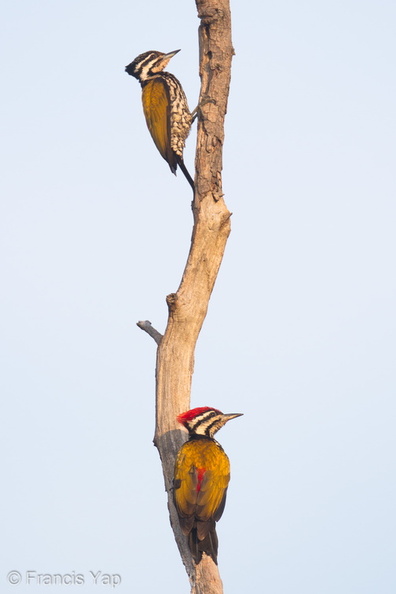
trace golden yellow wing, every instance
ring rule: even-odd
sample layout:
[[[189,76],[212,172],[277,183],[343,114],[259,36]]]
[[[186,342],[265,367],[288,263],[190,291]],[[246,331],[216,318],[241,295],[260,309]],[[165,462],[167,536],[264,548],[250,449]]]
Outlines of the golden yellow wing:
[[[176,156],[171,148],[170,137],[170,101],[167,86],[160,78],[155,78],[150,80],[143,86],[142,93],[142,103],[147,125],[156,146],[162,156],[168,163],[173,173],[175,172],[177,167]]]
[[[186,519],[191,518],[190,522],[183,522],[187,534],[195,519],[202,522],[220,519],[224,509],[226,493],[230,477],[230,467],[228,457],[222,449],[215,441],[208,439],[200,439],[186,442],[179,451],[175,466],[175,489],[174,494],[175,502],[179,516]]]

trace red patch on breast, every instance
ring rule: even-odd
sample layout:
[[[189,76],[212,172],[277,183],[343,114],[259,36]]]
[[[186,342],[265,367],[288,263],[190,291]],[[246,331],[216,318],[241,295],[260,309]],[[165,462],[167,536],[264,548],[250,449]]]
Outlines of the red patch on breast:
[[[206,470],[205,468],[198,468],[197,471],[197,482],[196,491],[199,492],[200,492],[202,484]]]

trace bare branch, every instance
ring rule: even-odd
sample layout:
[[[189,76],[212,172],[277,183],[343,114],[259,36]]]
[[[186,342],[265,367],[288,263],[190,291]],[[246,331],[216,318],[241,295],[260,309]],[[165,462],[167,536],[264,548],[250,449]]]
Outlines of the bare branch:
[[[156,425],[154,441],[161,458],[171,523],[177,544],[190,581],[192,594],[221,594],[223,590],[217,566],[212,559],[204,554],[200,563],[196,567],[189,550],[186,537],[182,534],[173,500],[173,475],[176,454],[186,439],[186,433],[177,425],[176,416],[190,408],[190,395],[196,342],[207,312],[209,301],[223,256],[230,229],[230,213],[224,203],[221,174],[222,168],[222,150],[224,138],[224,124],[230,81],[231,60],[234,53],[231,40],[231,18],[228,0],[196,0],[198,15],[201,20],[199,29],[201,86],[197,136],[195,192],[193,206],[194,225],[189,255],[179,288],[176,293],[167,296],[169,314],[166,331],[163,337],[147,322],[139,322],[138,326],[151,335],[158,344],[156,368]]]
[[[158,332],[152,325],[150,321],[146,320],[147,321],[140,321],[135,324],[152,337],[158,345],[159,345],[162,339],[163,335]]]

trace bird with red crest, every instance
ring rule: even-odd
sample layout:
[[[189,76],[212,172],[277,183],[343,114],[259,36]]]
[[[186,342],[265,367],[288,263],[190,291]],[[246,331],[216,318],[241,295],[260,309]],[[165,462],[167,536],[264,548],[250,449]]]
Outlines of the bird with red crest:
[[[174,500],[182,531],[188,538],[189,547],[196,565],[201,561],[203,553],[211,557],[217,565],[218,543],[216,531],[216,523],[221,517],[224,510],[227,490],[230,478],[230,465],[228,457],[221,446],[213,437],[215,433],[231,419],[241,416],[241,413],[224,414],[219,410],[208,407],[199,407],[180,414],[177,418],[178,422],[186,428],[189,434],[189,439],[180,449],[176,458],[174,476]]]

